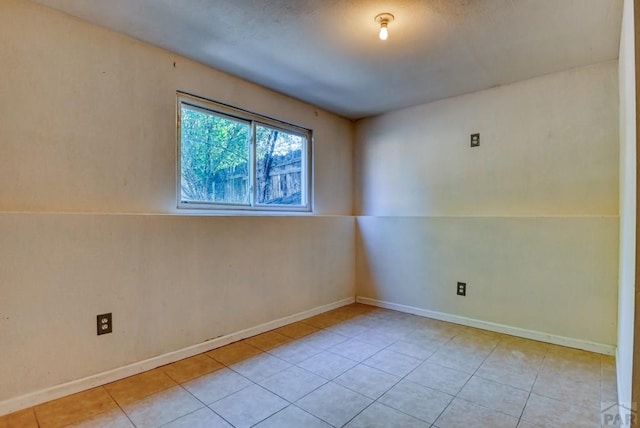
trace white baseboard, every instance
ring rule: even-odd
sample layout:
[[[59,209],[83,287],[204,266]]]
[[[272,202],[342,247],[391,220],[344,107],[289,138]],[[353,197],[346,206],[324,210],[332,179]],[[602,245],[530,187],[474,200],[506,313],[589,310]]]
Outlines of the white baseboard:
[[[487,330],[548,343],[594,352],[607,355],[615,355],[616,351],[616,347],[614,346],[596,343],[579,339],[571,338],[495,323],[420,308],[393,303],[365,297],[357,296],[355,302],[394,310],[463,325]]]
[[[351,297],[285,317],[243,330],[213,339],[185,348],[94,375],[6,400],[0,402],[0,416],[34,406],[52,400],[112,382],[190,357],[194,356],[243,339],[334,309],[354,303],[355,298]]]

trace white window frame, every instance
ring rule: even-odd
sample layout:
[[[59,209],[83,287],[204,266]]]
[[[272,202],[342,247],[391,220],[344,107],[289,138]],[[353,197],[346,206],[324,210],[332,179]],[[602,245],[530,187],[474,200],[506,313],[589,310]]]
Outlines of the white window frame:
[[[312,130],[225,104],[182,92],[177,92],[177,127],[177,151],[176,174],[177,184],[176,188],[177,204],[177,209],[187,209],[206,210],[214,212],[227,212],[231,211],[246,212],[279,212],[283,213],[292,212],[312,212],[313,202],[313,170],[312,166],[313,140],[313,134]],[[181,154],[182,150],[181,131],[181,114],[183,104],[191,107],[235,120],[250,123],[251,133],[249,164],[249,179],[250,183],[249,196],[249,204],[183,201],[181,189],[182,169]],[[302,168],[302,198],[303,204],[295,206],[287,205],[261,205],[256,202],[256,125],[262,125],[283,131],[287,133],[300,135],[306,139],[306,146],[301,158]]]

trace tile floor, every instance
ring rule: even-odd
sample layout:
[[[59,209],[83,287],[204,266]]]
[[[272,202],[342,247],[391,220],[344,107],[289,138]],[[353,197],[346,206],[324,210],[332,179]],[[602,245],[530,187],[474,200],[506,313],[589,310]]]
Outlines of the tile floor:
[[[388,427],[492,427],[599,427],[601,402],[616,402],[615,367],[612,357],[556,346],[363,305],[354,304],[119,381],[37,406],[0,418],[0,427],[209,427]]]

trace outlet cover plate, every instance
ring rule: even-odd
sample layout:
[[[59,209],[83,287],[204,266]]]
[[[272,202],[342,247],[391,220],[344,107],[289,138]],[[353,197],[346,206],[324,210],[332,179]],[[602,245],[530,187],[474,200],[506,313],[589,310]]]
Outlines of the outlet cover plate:
[[[113,329],[112,320],[112,313],[107,313],[105,314],[97,315],[97,335],[112,333],[112,327]]]
[[[480,135],[479,133],[475,133],[470,135],[470,146],[473,147],[479,147],[480,145]]]
[[[457,282],[457,295],[462,296],[466,296],[466,283],[461,282]]]

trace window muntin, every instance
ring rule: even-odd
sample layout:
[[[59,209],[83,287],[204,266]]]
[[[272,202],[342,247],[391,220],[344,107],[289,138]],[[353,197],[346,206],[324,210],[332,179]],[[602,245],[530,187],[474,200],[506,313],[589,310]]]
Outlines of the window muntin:
[[[227,106],[190,96],[178,94],[178,208],[188,208],[287,211],[311,211],[310,194],[311,187],[310,160],[311,131]]]

